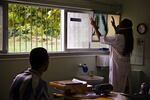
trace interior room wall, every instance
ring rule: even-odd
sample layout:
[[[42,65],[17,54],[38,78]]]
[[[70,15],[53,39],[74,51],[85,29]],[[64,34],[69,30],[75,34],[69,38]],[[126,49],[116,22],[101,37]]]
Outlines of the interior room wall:
[[[139,82],[143,82],[145,81],[150,83],[150,51],[149,53],[150,49],[149,45],[150,41],[150,33],[149,35],[150,31],[149,29],[150,27],[150,15],[149,10],[150,8],[149,3],[150,5],[150,0],[144,0],[140,1],[134,0],[123,0],[122,2],[123,6],[122,17],[125,18],[130,18],[133,22],[133,31],[135,40],[134,41],[135,47],[134,51],[137,52],[140,50],[136,48],[137,40],[137,38],[140,38],[144,40],[144,51],[143,51],[144,53],[143,58],[142,58],[144,63],[142,64],[144,65],[132,65],[132,68],[133,70],[142,71],[144,76],[143,76],[141,81]],[[144,35],[140,35],[137,31],[137,25],[140,23],[145,23],[147,26],[147,31]]]
[[[142,80],[150,82],[150,54],[149,50],[150,34],[149,35],[150,19],[149,21],[150,15],[149,10],[150,8],[149,3],[150,5],[150,0],[143,0],[139,1],[135,0],[106,0],[108,4],[122,4],[123,6],[122,11],[122,17],[124,18],[126,17],[131,18],[134,24],[133,28],[134,30],[134,37],[139,37],[144,38],[145,42],[144,53],[144,65],[132,65],[132,69],[135,70],[143,71],[143,72],[145,75],[144,79]],[[51,62],[49,66],[48,71],[44,74],[43,78],[47,80],[48,81],[64,79],[69,79],[76,75],[78,73],[79,69],[78,64],[82,63],[86,63],[90,68],[91,70],[95,70],[95,56],[91,55],[93,56],[78,56],[60,57],[56,57],[50,58],[50,62]],[[14,76],[19,72],[20,72],[25,69],[26,69],[29,64],[28,62],[28,58],[20,59],[16,58],[16,59],[7,58],[9,59],[0,59],[0,68],[1,66],[0,75],[0,85],[1,89],[0,94],[0,100],[8,100],[8,96],[10,85],[12,81],[13,76]],[[76,2],[76,4],[69,2],[71,0],[63,0],[67,2],[68,3],[63,2],[65,6],[66,5],[76,5],[88,7],[88,6],[92,8],[96,8],[100,9],[101,6],[97,3],[98,0],[94,0],[97,4],[95,7],[94,5],[91,7],[91,3],[82,5],[80,0],[75,0],[72,2]],[[147,25],[148,29],[145,35],[139,35],[136,30],[136,26],[143,21],[146,25]],[[55,4],[57,1],[60,3],[62,2],[60,0],[52,0]],[[43,0],[38,0],[32,0],[36,2],[36,1],[43,2]],[[44,0],[45,1],[49,2],[51,0]],[[110,9],[111,8],[107,8],[106,10]],[[82,1],[86,1],[84,0],[82,0]],[[108,6],[111,7],[111,5]],[[8,0],[11,1],[13,0]],[[21,0],[24,1],[26,0]]]

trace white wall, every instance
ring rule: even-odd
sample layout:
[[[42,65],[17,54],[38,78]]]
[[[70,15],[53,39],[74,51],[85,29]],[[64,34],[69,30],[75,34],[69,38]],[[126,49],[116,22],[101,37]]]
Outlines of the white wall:
[[[150,8],[149,3],[150,5],[150,0],[144,0],[140,1],[134,0],[125,0],[123,3],[123,11],[122,15],[125,19],[125,17],[132,19],[134,27],[133,25],[133,27],[134,31],[133,29],[135,40],[135,45],[136,43],[136,38],[143,38],[145,40],[144,55],[144,59],[143,57],[144,63],[145,64],[140,66],[136,65],[133,65],[133,70],[141,70],[145,73],[146,77],[144,78],[147,78],[142,80],[147,81],[149,81],[150,83],[149,79],[150,81],[150,51],[149,53],[150,49],[149,45],[150,41],[150,29],[149,31],[150,25],[150,14],[149,12]],[[136,28],[139,23],[145,23],[147,26],[147,31],[145,35],[139,35]],[[138,51],[138,49],[133,49],[136,51]]]
[[[149,31],[150,25],[150,14],[149,12],[150,8],[149,3],[150,5],[150,0],[124,0],[122,1],[121,1],[123,5],[123,9],[122,16],[124,18],[130,18],[133,22],[133,27],[134,39],[134,43],[135,47],[134,48],[134,52],[139,52],[139,49],[136,48],[137,44],[137,38],[140,38],[144,40],[145,41],[144,50],[144,54],[143,58],[144,64],[142,65],[132,65],[132,69],[135,70],[136,70],[142,74],[140,75],[136,75],[140,77],[136,82],[134,78],[133,82],[134,86],[133,86],[136,92],[139,91],[140,85],[143,82],[149,82],[150,84],[150,51],[149,53],[150,49],[149,45],[150,41],[150,29]],[[139,33],[137,31],[137,25],[140,23],[145,23],[147,26],[147,31],[145,35],[139,35]],[[136,76],[135,74],[134,76]]]

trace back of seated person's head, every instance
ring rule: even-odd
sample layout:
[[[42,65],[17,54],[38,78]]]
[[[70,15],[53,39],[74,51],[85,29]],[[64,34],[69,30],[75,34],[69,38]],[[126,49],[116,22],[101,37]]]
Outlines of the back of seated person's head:
[[[48,65],[49,61],[49,57],[46,49],[41,47],[37,47],[37,48],[32,49],[30,53],[30,59],[29,57],[30,60],[31,68],[35,70],[40,70],[42,66],[43,68],[44,66],[44,68],[43,72],[47,70]]]

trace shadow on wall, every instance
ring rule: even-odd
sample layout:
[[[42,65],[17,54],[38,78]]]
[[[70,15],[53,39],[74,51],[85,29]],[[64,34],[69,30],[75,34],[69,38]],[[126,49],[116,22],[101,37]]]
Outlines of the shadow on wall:
[[[141,84],[144,82],[146,82],[150,83],[150,80],[146,80],[146,79],[150,79],[150,78],[146,77],[146,76],[143,71],[137,70],[133,70],[132,73],[131,79],[132,91],[133,95],[135,93],[139,93]],[[97,67],[97,75],[105,77],[104,78],[103,84],[104,83],[108,83],[109,77],[109,67]]]
[[[139,70],[134,70],[133,69],[132,74],[131,80],[132,78],[131,82],[132,88],[132,93],[139,93],[141,84],[144,82],[145,82],[145,75],[143,71]]]
[[[97,67],[97,75],[100,76],[104,77],[103,83],[108,83],[109,75],[109,67]]]

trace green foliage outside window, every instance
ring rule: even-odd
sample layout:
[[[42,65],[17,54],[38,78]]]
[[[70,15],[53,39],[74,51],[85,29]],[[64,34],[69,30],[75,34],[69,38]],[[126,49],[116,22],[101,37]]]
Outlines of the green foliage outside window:
[[[60,33],[60,9],[51,9],[39,7],[34,6],[30,6],[14,4],[9,4],[9,9],[8,9],[9,14],[8,21],[9,30],[9,34],[10,38],[14,33],[16,37],[17,36],[20,34],[20,30],[22,34],[30,34],[31,32],[31,26],[32,28],[32,35],[35,35],[38,29],[38,35],[42,35],[45,34],[49,35],[53,37],[59,37]]]
[[[14,37],[20,39],[33,42],[32,41],[40,37],[41,38],[42,36],[42,41],[46,41],[47,40],[46,38],[60,39],[60,9],[53,8],[49,8],[38,6],[18,4],[9,4],[8,9],[8,35],[10,40],[12,40]],[[31,37],[32,35],[32,39]],[[11,47],[10,49],[12,49]]]

